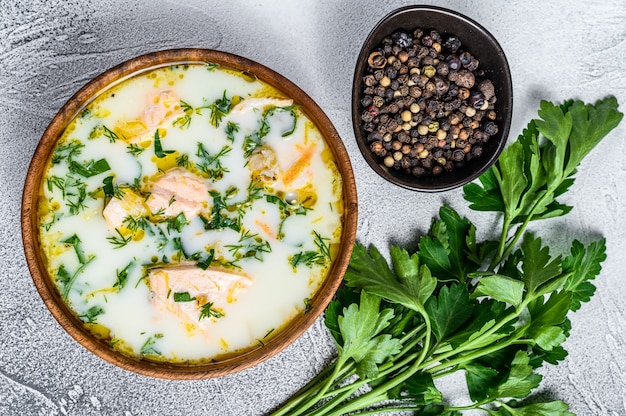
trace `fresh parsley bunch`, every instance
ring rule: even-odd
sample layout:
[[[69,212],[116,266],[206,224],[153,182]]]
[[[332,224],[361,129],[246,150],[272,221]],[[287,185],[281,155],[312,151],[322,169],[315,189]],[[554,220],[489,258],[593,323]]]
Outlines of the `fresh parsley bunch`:
[[[442,206],[428,233],[420,238],[416,252],[392,245],[390,251],[391,266],[376,247],[355,246],[345,278],[345,284],[326,310],[325,323],[336,342],[338,355],[334,362],[273,414],[278,415],[365,415],[409,410],[418,415],[460,415],[464,410],[479,409],[490,415],[570,415],[567,404],[561,401],[525,400],[540,383],[542,377],[534,371],[545,362],[556,364],[568,355],[562,345],[571,331],[567,313],[577,310],[594,295],[595,287],[591,282],[600,272],[606,249],[604,237],[586,244],[574,239],[567,254],[553,255],[539,237],[526,230],[530,222],[567,214],[572,208],[556,200],[572,186],[578,164],[622,119],[616,99],[608,97],[593,104],[570,100],[559,106],[547,101],[541,102],[538,119],[532,120],[517,140],[507,147],[496,164],[475,182],[464,186],[465,198],[474,210],[496,212],[495,221],[502,227],[499,241],[477,241],[475,225],[448,206]],[[463,406],[449,406],[435,381],[460,371],[464,373],[470,400]]]

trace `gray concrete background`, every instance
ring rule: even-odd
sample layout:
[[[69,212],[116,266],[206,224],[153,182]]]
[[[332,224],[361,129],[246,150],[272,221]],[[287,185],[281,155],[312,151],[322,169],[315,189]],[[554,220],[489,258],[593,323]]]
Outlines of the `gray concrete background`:
[[[20,1],[0,0],[0,288],[0,415],[263,415],[285,399],[333,358],[334,348],[321,320],[283,352],[259,366],[228,377],[199,381],[168,381],[148,378],[121,370],[90,354],[69,337],[50,315],[36,291],[26,267],[21,245],[19,216],[22,187],[31,156],[47,124],[66,100],[80,87],[97,74],[133,56],[162,49],[180,47],[213,48],[245,56],[280,72],[312,96],[333,121],[350,154],[357,179],[360,208],[358,240],[385,249],[389,243],[409,242],[426,229],[441,203],[447,202],[474,221],[479,229],[489,232],[492,217],[469,212],[459,190],[434,195],[411,192],[386,183],[368,168],[354,141],[350,118],[351,81],[356,57],[368,32],[385,14],[409,2],[373,0],[359,1],[183,1],[59,0]],[[626,216],[623,211],[626,200],[626,121],[583,161],[575,185],[563,201],[576,206],[568,216],[534,225],[533,229],[551,244],[565,249],[573,238],[585,240],[602,233],[608,240],[608,259],[596,283],[598,289],[595,298],[572,317],[572,334],[565,345],[571,354],[560,366],[543,368],[544,381],[538,393],[568,402],[577,415],[626,415],[626,255]],[[626,1],[608,0],[601,2],[531,0],[506,2],[493,1],[435,2],[475,18],[496,36],[507,54],[514,78],[515,105],[511,137],[515,137],[536,113],[540,99],[559,101],[574,97],[589,102],[613,93],[626,110]],[[455,391],[461,392],[456,381],[446,386]]]

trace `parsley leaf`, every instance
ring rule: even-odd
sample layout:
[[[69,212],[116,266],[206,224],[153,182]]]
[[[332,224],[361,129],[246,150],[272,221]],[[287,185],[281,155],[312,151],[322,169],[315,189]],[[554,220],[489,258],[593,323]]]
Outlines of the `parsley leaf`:
[[[86,257],[82,248],[80,238],[75,234],[74,234],[61,242],[68,244],[72,246],[75,252],[77,257],[80,264],[85,264],[86,262]]]
[[[197,299],[195,297],[191,297],[189,293],[190,292],[174,292],[173,295],[174,302],[189,302],[194,301]]]
[[[443,286],[436,297],[430,297],[426,304],[425,308],[429,315],[433,326],[432,330],[438,341],[442,341],[465,323],[473,311],[473,306],[470,301],[469,294],[465,285],[461,284],[452,284],[449,286]]]
[[[92,324],[96,322],[96,318],[100,315],[104,313],[104,309],[98,306],[93,306],[84,314],[79,316],[82,320],[88,323]]]
[[[356,362],[357,372],[362,378],[374,376],[378,373],[378,365],[391,355],[398,352],[400,348],[400,343],[389,335],[380,332],[388,326],[394,312],[390,308],[379,311],[380,299],[363,291],[361,295],[359,305],[352,304],[343,311],[343,315],[338,318],[344,345],[339,346],[340,354],[340,362],[352,359]]]
[[[544,219],[567,214],[572,208],[558,202],[556,198],[566,192],[573,183],[576,168],[585,156],[612,130],[622,121],[623,114],[618,111],[616,97],[608,97],[593,104],[585,104],[580,101],[569,101],[559,106],[546,101],[541,101],[538,119],[531,121],[518,139],[504,150],[496,163],[489,169],[488,173],[479,178],[481,185],[474,183],[464,186],[466,200],[470,202],[470,208],[485,211],[499,211],[504,213],[504,223],[498,255],[492,264],[497,264],[510,252],[521,237],[530,221]],[[516,230],[513,238],[507,240],[509,229],[513,224],[521,224]]]
[[[503,381],[497,388],[495,394],[496,397],[512,397],[521,398],[526,396],[530,393],[532,389],[536,388],[541,380],[541,376],[533,373],[533,368],[529,364],[530,360],[526,352],[522,351],[518,351],[512,361],[510,370],[507,377]]]
[[[156,129],[154,137],[154,151],[157,158],[163,158],[167,156],[168,154],[172,154],[176,151],[172,150],[163,150],[160,138],[159,129]]]
[[[548,247],[542,246],[540,238],[535,238],[532,233],[526,233],[521,248],[523,257],[522,268],[524,285],[528,293],[534,295],[540,295],[544,293],[539,292],[540,287],[561,274],[561,260],[560,256],[551,260]]]
[[[394,266],[399,275],[391,271],[386,260],[373,245],[368,252],[364,246],[357,244],[354,248],[349,266],[344,278],[349,286],[358,287],[386,299],[403,305],[408,308],[419,311],[433,292],[437,281],[430,273],[428,268],[419,266],[418,256],[409,256],[405,250],[397,248],[392,248],[392,255],[394,259]]]
[[[106,159],[101,159],[97,161],[92,160],[84,164],[80,164],[75,161],[71,161],[69,167],[70,172],[75,173],[84,177],[91,177],[107,171],[111,169]]]
[[[589,301],[595,292],[595,286],[589,281],[594,279],[601,272],[601,264],[606,258],[606,240],[603,238],[599,240],[591,243],[586,248],[582,243],[577,240],[572,241],[571,254],[563,262],[563,271],[568,277],[564,284],[564,290],[572,292],[572,301],[571,310],[575,311],[581,308],[581,303]]]

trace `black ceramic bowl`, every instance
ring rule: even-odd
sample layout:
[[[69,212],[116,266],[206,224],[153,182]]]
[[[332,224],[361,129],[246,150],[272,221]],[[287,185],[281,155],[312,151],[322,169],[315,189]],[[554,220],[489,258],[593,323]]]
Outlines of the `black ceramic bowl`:
[[[511,122],[513,101],[512,80],[507,60],[502,49],[494,37],[481,25],[469,18],[454,11],[432,6],[409,6],[395,10],[382,19],[374,28],[365,41],[358,58],[353,81],[352,104],[352,117],[355,136],[361,152],[368,163],[380,176],[393,183],[402,187],[423,192],[436,192],[450,190],[470,182],[478,177],[495,163],[506,143]],[[418,27],[425,31],[436,30],[443,36],[453,35],[459,38],[463,48],[479,60],[479,67],[493,83],[497,100],[494,104],[497,117],[498,132],[484,144],[482,156],[470,159],[463,167],[457,167],[451,171],[445,171],[439,175],[432,175],[417,177],[400,170],[389,169],[371,152],[361,117],[363,109],[360,103],[362,96],[362,79],[367,74],[369,54],[381,46],[383,39],[400,30],[411,33]]]

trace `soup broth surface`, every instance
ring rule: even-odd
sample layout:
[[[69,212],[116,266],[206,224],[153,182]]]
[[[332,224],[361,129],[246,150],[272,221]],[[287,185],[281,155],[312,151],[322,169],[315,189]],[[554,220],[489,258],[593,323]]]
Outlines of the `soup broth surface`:
[[[102,92],[71,121],[54,149],[45,171],[39,203],[40,237],[47,268],[62,298],[93,334],[126,355],[158,361],[202,363],[264,345],[296,316],[305,312],[331,267],[341,235],[343,210],[342,181],[331,152],[319,130],[292,99],[254,77],[208,63],[190,63],[157,68],[137,74]]]

